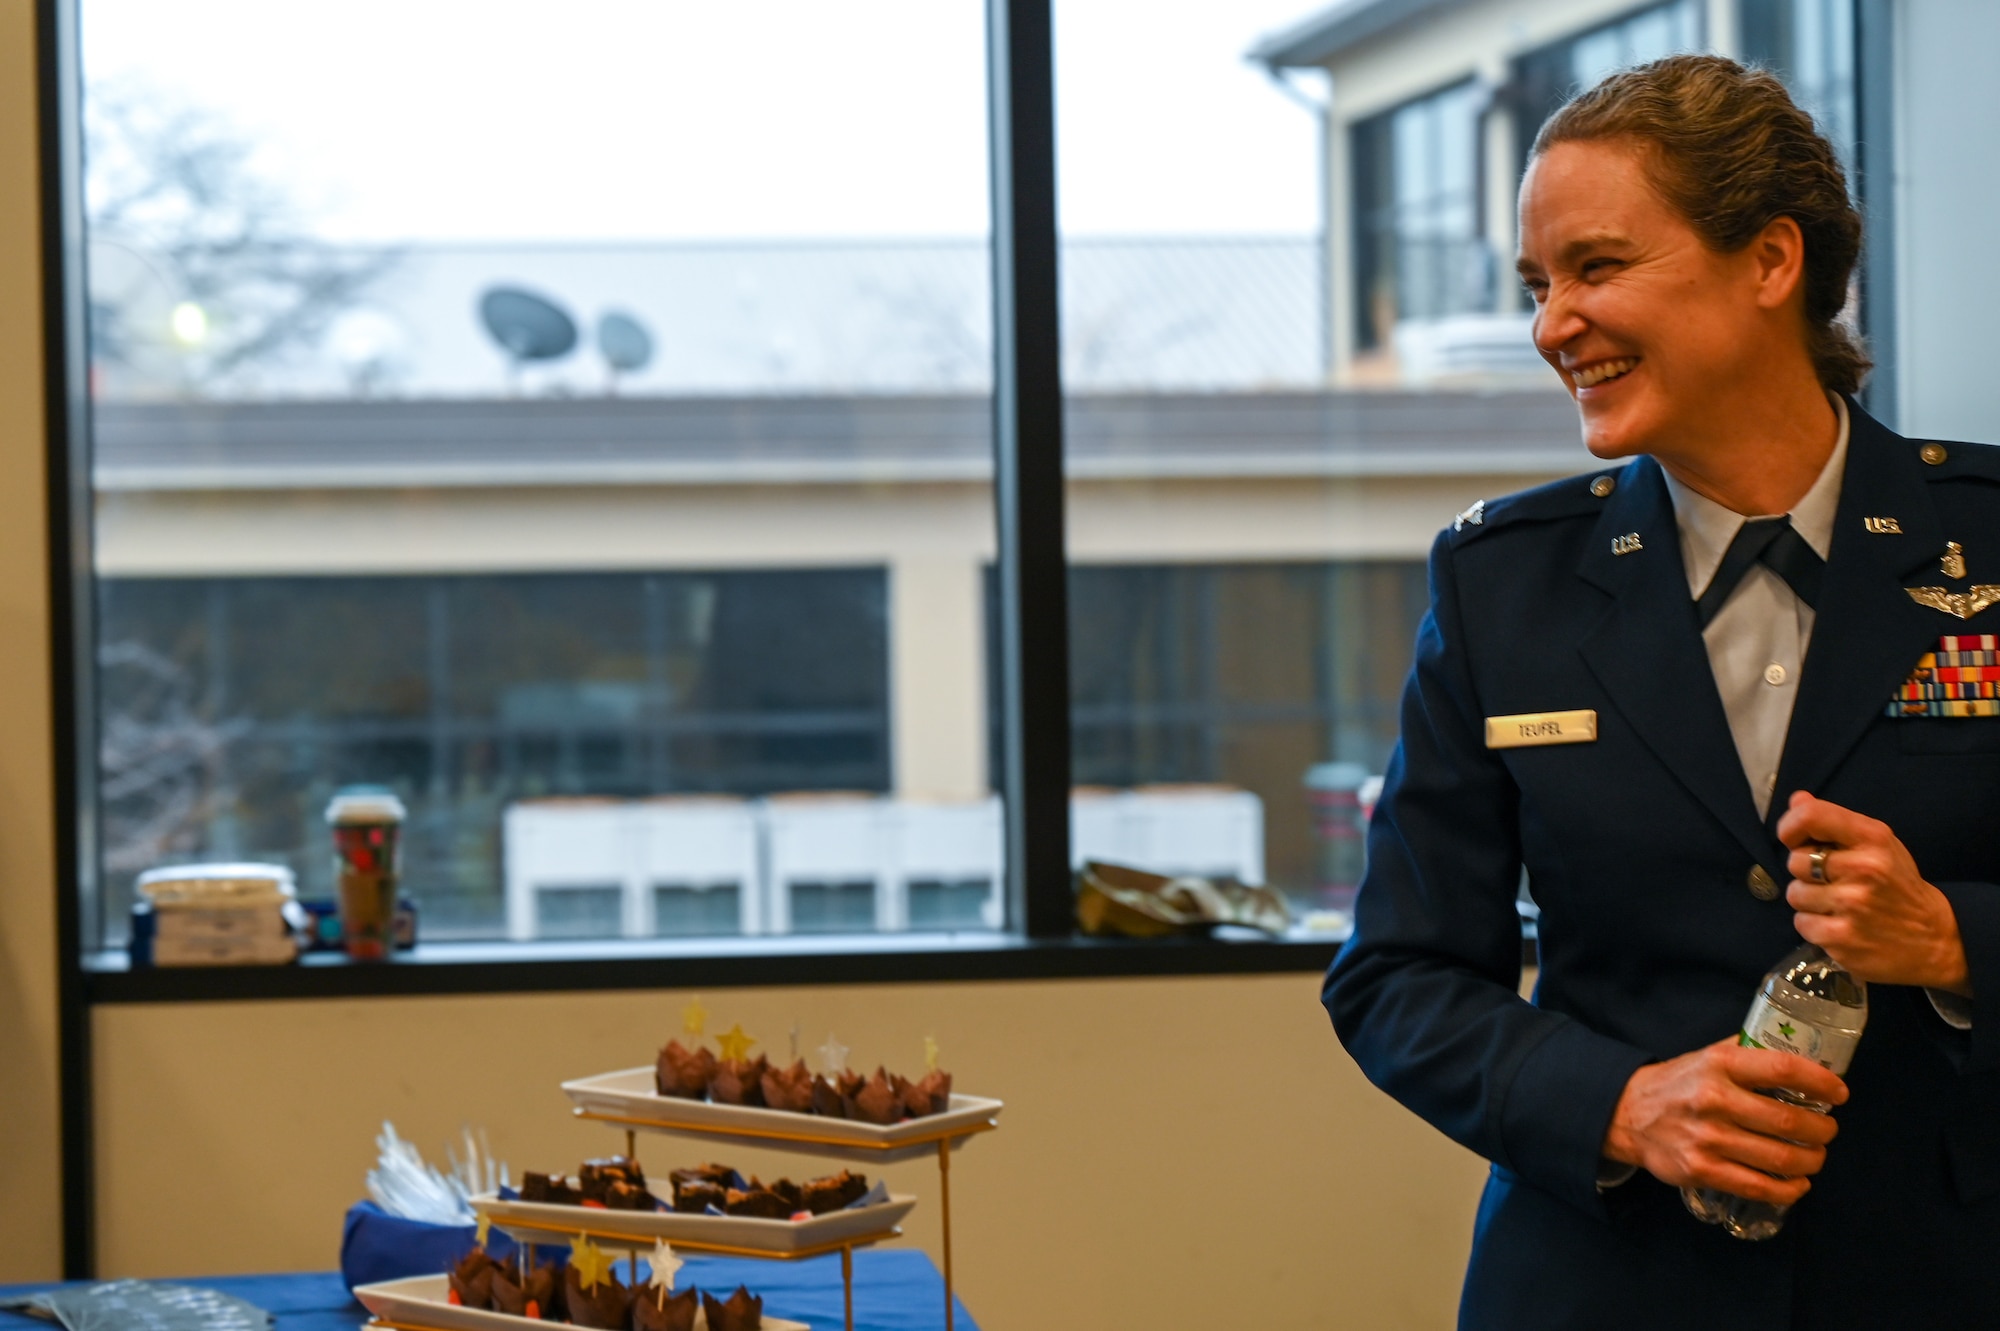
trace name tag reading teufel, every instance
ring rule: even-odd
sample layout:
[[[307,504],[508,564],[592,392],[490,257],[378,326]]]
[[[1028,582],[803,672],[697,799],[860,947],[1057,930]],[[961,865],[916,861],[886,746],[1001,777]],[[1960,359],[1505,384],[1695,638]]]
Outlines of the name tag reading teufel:
[[[1486,746],[1490,749],[1592,742],[1597,740],[1597,714],[1593,709],[1486,717]]]

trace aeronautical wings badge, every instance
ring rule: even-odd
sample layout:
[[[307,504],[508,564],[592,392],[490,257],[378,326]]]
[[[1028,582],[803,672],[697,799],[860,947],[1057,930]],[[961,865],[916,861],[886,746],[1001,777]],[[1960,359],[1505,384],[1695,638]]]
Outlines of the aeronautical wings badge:
[[[1942,587],[1919,587],[1905,588],[1906,593],[1918,604],[1949,614],[1961,619],[1967,619],[2000,602],[2000,585],[1978,584],[1963,592],[1950,591]]]

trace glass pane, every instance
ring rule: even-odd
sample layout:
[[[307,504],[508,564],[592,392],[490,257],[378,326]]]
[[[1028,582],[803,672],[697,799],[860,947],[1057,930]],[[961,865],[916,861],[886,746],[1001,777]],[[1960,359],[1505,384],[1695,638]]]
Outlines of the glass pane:
[[[876,928],[876,885],[871,881],[832,883],[797,881],[788,884],[793,932],[802,933],[847,932]]]
[[[1270,0],[1181,4],[1168,24],[1130,0],[1059,0],[1056,6],[1069,480],[1074,854],[1166,874],[1225,876],[1280,889],[1300,930],[1340,931],[1361,869],[1363,825],[1398,731],[1398,699],[1428,595],[1423,560],[1437,532],[1472,503],[1589,468],[1569,399],[1534,349],[1513,268],[1515,187],[1534,131],[1563,99],[1616,68],[1701,45],[1704,4],[1680,0],[1564,23],[1551,6],[1519,25],[1499,25],[1479,6],[1434,6],[1398,20],[1362,7]],[[1076,296],[1071,273],[1114,244],[1133,248],[1132,297],[1121,307],[1130,346],[1171,340],[1180,358],[1127,356],[1116,380],[1095,373],[1104,317]],[[1226,307],[1162,264],[1139,265],[1168,241],[1218,268],[1249,253],[1297,255],[1297,262],[1265,284],[1240,283]],[[1802,12],[1785,32],[1800,68],[1837,65],[1837,49]],[[1187,358],[1239,371],[1186,374]]]
[[[727,936],[743,934],[741,885],[733,885],[702,888],[660,886],[654,890],[654,935],[663,937]]]
[[[537,936],[550,939],[567,938],[596,939],[618,937],[622,931],[622,889],[617,885],[600,887],[539,889],[536,894]]]
[[[647,0],[582,0],[551,23],[458,0],[356,0],[332,26],[315,10],[243,0],[82,0],[100,661],[105,945],[121,943],[137,874],[163,864],[242,859],[286,865],[307,899],[336,891],[325,808],[345,785],[387,786],[405,806],[402,877],[427,939],[703,936],[912,927],[905,864],[956,884],[968,863],[999,881],[1000,831],[986,748],[982,572],[992,561],[990,308],[983,5],[977,0],[863,0],[855,5],[663,6]],[[838,793],[868,830],[839,865],[793,856],[807,887],[769,871],[787,799]],[[923,910],[924,928],[1005,928],[983,905]],[[310,46],[315,60],[272,62],[269,52]],[[716,53],[755,50],[755,72]]]

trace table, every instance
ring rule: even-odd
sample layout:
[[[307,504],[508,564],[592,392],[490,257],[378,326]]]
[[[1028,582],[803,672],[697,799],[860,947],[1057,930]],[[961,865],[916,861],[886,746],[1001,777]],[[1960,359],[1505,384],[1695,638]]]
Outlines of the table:
[[[838,1331],[842,1323],[842,1283],[838,1255],[791,1263],[727,1258],[688,1258],[678,1282],[728,1290],[741,1282],[765,1297],[766,1314],[809,1323],[816,1331]],[[938,1271],[925,1253],[904,1248],[855,1252],[855,1331],[935,1331],[943,1326],[943,1283]],[[336,1272],[189,1279],[171,1282],[206,1287],[244,1299],[275,1314],[277,1331],[353,1331],[367,1320],[365,1311],[352,1301]],[[50,1323],[20,1314],[0,1312],[0,1331],[49,1331]],[[0,1296],[32,1293],[55,1285],[0,1286]],[[961,1303],[955,1309],[956,1327],[978,1329]]]

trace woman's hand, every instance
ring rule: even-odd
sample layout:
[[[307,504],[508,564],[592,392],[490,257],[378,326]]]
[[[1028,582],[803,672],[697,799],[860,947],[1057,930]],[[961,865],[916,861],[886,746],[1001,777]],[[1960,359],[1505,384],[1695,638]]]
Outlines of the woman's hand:
[[[1817,945],[1858,978],[1869,982],[1926,987],[1971,996],[1966,956],[1954,913],[1946,896],[1921,876],[1908,850],[1887,825],[1801,791],[1794,793],[1777,829],[1781,840],[1792,849],[1787,868],[1793,876],[1785,897],[1795,912],[1795,927],[1802,938]],[[1817,852],[1823,881],[1816,880],[1813,863]]]
[[[1605,1158],[1640,1167],[1671,1186],[1715,1189],[1747,1199],[1791,1206],[1811,1188],[1809,1177],[1823,1168],[1826,1147],[1838,1130],[1829,1116],[1758,1093],[1759,1089],[1785,1089],[1821,1103],[1840,1104],[1848,1098],[1845,1084],[1831,1072],[1798,1055],[1747,1047],[1731,1037],[1673,1059],[1643,1067],[1634,1072],[1621,1096],[1601,1150]]]

